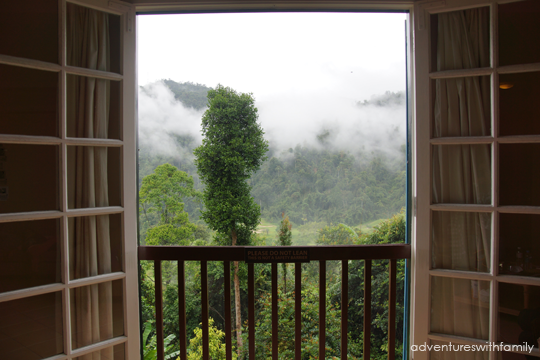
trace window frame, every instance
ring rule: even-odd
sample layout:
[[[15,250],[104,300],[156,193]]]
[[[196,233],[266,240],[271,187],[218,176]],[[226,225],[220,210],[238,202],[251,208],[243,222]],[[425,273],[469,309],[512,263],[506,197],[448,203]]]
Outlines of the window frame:
[[[522,206],[507,206],[499,204],[499,145],[513,143],[540,143],[540,136],[500,136],[499,131],[499,74],[522,73],[540,71],[540,63],[498,66],[498,5],[523,1],[519,0],[447,0],[445,1],[423,1],[415,4],[416,12],[423,19],[417,22],[415,34],[416,44],[416,104],[415,134],[417,138],[417,165],[415,172],[418,177],[417,188],[423,190],[418,192],[415,237],[416,245],[413,249],[413,257],[417,259],[413,268],[413,290],[412,311],[415,316],[413,329],[416,346],[432,340],[472,345],[498,342],[499,314],[498,283],[540,286],[539,279],[499,274],[499,214],[540,214],[540,207]],[[450,144],[491,144],[491,203],[487,205],[432,204],[432,180],[431,166],[433,145],[449,145]],[[492,214],[490,267],[487,273],[441,269],[433,269],[431,265],[431,215],[435,211],[487,212]],[[491,132],[490,136],[476,137],[434,138],[431,131],[433,108],[431,97],[433,93],[432,80],[475,76],[488,75],[491,80]],[[480,68],[440,71],[432,70],[431,61],[432,45],[429,16],[436,14],[481,7],[490,7],[490,48],[491,66],[487,68]],[[490,296],[489,337],[487,341],[457,336],[434,333],[430,331],[431,297],[431,277],[444,277],[458,279],[490,281]],[[415,352],[415,359],[429,359],[428,352]],[[491,360],[498,359],[499,353],[493,350],[488,353]],[[428,102],[429,106],[418,104],[422,99]],[[534,350],[532,354],[538,356],[538,351]]]
[[[58,74],[58,105],[57,124],[59,124],[57,136],[33,136],[0,134],[0,143],[30,145],[56,145],[59,149],[58,162],[59,206],[58,210],[0,214],[0,223],[49,219],[56,219],[60,221],[59,243],[61,247],[61,282],[1,293],[0,302],[4,302],[48,293],[61,292],[62,303],[63,353],[49,358],[57,360],[72,359],[93,352],[125,343],[126,358],[138,358],[140,353],[139,340],[139,310],[138,301],[128,301],[128,299],[138,299],[137,234],[137,207],[136,196],[129,196],[137,192],[136,171],[136,78],[135,52],[136,37],[133,26],[134,10],[130,4],[104,0],[58,0],[58,63],[54,63],[0,54],[0,64],[51,72]],[[66,75],[74,75],[104,79],[119,82],[121,90],[120,105],[120,140],[77,138],[67,137],[66,100]],[[66,2],[120,16],[120,74],[70,66],[66,62]],[[68,204],[67,155],[69,146],[115,147],[120,149],[121,163],[121,205],[98,208],[85,208],[69,209]],[[69,279],[68,218],[99,215],[121,214],[122,232],[121,240],[123,252],[122,271],[80,279]],[[121,279],[123,286],[123,302],[124,335],[72,350],[71,326],[70,290],[76,288]]]

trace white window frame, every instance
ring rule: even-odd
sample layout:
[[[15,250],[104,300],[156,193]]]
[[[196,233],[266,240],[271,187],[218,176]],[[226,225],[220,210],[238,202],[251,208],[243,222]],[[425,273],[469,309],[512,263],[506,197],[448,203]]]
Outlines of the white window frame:
[[[498,180],[499,144],[540,143],[540,136],[535,135],[523,136],[499,136],[499,112],[498,108],[499,74],[519,73],[535,71],[540,71],[540,63],[519,65],[498,66],[498,5],[521,1],[523,0],[446,0],[444,1],[422,1],[415,4],[415,12],[418,17],[415,30],[416,86],[416,116],[414,133],[416,137],[417,155],[416,175],[417,203],[416,222],[414,227],[413,266],[411,307],[413,322],[411,344],[422,345],[432,340],[449,342],[468,345],[485,344],[487,341],[430,332],[431,286],[430,280],[433,276],[490,281],[490,295],[489,342],[496,343],[498,336],[498,283],[540,286],[540,279],[498,274],[499,254],[499,213],[540,214],[540,207],[522,206],[500,206]],[[433,145],[449,145],[451,144],[489,144],[493,147],[491,153],[492,201],[489,205],[431,204],[431,150]],[[433,113],[430,84],[432,79],[449,78],[491,75],[491,136],[467,138],[463,137],[435,139],[431,137],[431,114]],[[490,29],[491,67],[485,68],[442,71],[430,71],[431,50],[429,20],[431,14],[490,6]],[[488,273],[471,272],[435,269],[431,269],[431,215],[433,211],[489,212],[492,216],[490,269]],[[414,359],[429,359],[428,352],[414,352]],[[499,355],[496,350],[489,351],[490,360],[497,360]],[[540,356],[540,352],[534,349],[532,355]]]
[[[60,124],[58,137],[13,135],[0,134],[0,143],[11,144],[26,144],[55,145],[59,147],[59,159],[60,199],[59,210],[17,213],[0,214],[0,222],[29,221],[47,219],[60,219],[61,271],[62,283],[58,283],[1,293],[0,302],[14,300],[49,293],[62,292],[62,312],[64,353],[48,358],[56,360],[67,360],[106,348],[125,343],[126,359],[136,359],[140,357],[140,345],[138,288],[137,234],[136,129],[136,76],[135,49],[136,41],[134,23],[135,13],[132,5],[115,1],[99,0],[74,0],[68,2],[121,16],[121,74],[74,67],[66,65],[66,0],[58,0],[58,35],[59,63],[52,63],[0,54],[0,64],[53,72],[59,75],[59,108],[58,120]],[[70,138],[66,136],[66,75],[87,76],[121,82],[122,95],[121,118],[122,140]],[[96,146],[117,147],[121,149],[122,163],[122,205],[99,208],[69,209],[67,195],[67,146]],[[123,233],[123,271],[86,278],[73,280],[69,280],[68,219],[72,217],[101,215],[122,213]],[[124,335],[77,349],[72,349],[71,332],[70,290],[74,288],[121,279],[123,283],[124,315]]]

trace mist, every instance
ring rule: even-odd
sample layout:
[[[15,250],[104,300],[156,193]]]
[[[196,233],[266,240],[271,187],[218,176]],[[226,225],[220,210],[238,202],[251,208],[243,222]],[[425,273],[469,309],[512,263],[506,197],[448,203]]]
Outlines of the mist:
[[[354,154],[360,152],[368,155],[381,153],[391,158],[402,156],[400,149],[405,142],[406,126],[406,111],[404,101],[387,101],[388,94],[375,94],[369,99],[356,99],[328,91],[320,90],[306,93],[287,91],[258,98],[254,93],[259,114],[259,120],[274,156],[278,156],[299,145],[306,147],[350,152]],[[193,157],[191,150],[178,146],[177,136],[191,136],[193,143],[190,147],[198,146],[202,142],[201,129],[201,120],[204,110],[198,110],[185,106],[175,99],[174,95],[161,81],[139,88],[139,144],[147,152],[167,156]]]
[[[138,103],[139,137],[139,146],[153,155],[193,157],[190,151],[179,146],[176,140],[178,136],[190,135],[198,146],[202,140],[201,131],[201,120],[204,110],[197,110],[189,107],[185,107],[181,102],[177,101],[170,89],[165,86],[163,82],[156,82],[139,88]]]
[[[294,147],[299,144],[303,146],[347,151],[354,153],[361,151],[369,153],[374,152],[382,152],[391,157],[399,155],[399,149],[405,141],[406,121],[405,105],[382,107],[368,105],[359,107],[354,99],[341,97],[337,94],[320,91],[306,94],[282,93],[269,97],[257,102],[262,126],[265,130],[267,139],[278,152]]]

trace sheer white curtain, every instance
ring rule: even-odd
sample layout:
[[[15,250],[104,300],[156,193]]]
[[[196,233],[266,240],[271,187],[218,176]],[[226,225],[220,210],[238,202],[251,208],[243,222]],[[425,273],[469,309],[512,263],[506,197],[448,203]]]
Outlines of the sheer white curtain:
[[[433,146],[433,172],[432,176],[433,203],[486,204],[491,203],[491,158],[489,145]],[[434,212],[432,219],[432,267],[437,268],[485,272],[489,270],[491,215],[482,213],[444,212]],[[436,80],[435,95],[433,137],[484,136],[490,135],[490,77],[465,77],[461,78]],[[431,331],[483,339],[489,339],[489,282],[433,277],[432,282],[432,298]],[[488,67],[490,63],[489,40],[489,8],[482,8],[438,14],[437,70],[444,70]],[[487,354],[478,352],[459,354],[450,352],[431,354],[439,359],[487,359]]]
[[[105,71],[109,71],[109,27],[107,14],[67,3],[67,64],[74,66]],[[70,248],[72,263],[70,269],[72,278],[82,278],[111,272],[111,253],[109,219],[108,215],[77,217],[71,232]],[[74,311],[73,316],[74,334],[73,343],[75,347],[81,347],[113,337],[113,323],[112,284],[108,282],[74,289]],[[68,88],[75,92],[73,97],[76,103],[69,106],[74,120],[76,136],[82,138],[107,138],[109,118],[109,81],[86,77],[73,76],[68,79],[69,83]],[[75,165],[74,204],[75,208],[105,207],[109,205],[107,174],[107,147],[88,147],[78,146],[75,151]],[[113,352],[111,348],[83,356],[83,360],[96,360],[113,359]]]

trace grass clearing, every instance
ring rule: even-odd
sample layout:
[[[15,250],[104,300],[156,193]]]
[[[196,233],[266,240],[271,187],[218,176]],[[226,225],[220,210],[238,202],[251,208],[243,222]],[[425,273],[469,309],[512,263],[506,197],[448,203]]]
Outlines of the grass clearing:
[[[329,225],[324,222],[309,222],[303,225],[293,224],[292,230],[293,244],[295,246],[300,246],[315,245],[317,237],[317,232],[325,226]],[[261,223],[257,228],[256,232],[266,238],[266,245],[273,245],[277,238],[277,230],[280,226],[280,222],[274,223],[264,219],[261,219]],[[362,234],[369,234],[373,232],[376,226],[377,226],[386,219],[377,219],[358,226],[351,226],[351,228],[360,228]]]

